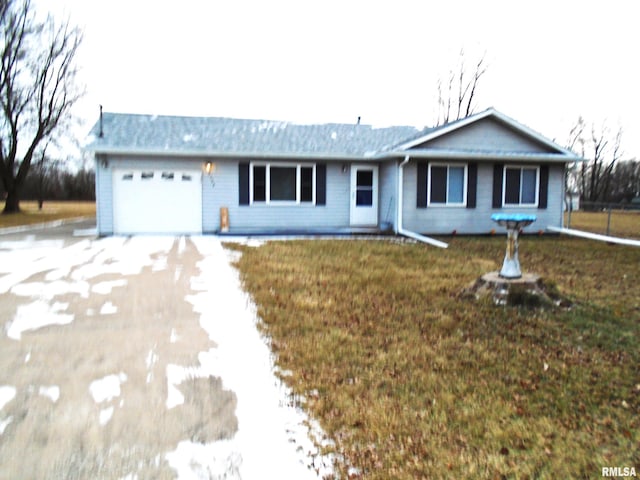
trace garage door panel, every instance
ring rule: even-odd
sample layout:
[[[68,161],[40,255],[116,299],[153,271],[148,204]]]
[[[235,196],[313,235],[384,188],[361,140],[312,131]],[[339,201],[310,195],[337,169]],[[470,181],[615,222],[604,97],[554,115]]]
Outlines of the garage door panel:
[[[114,228],[117,233],[200,233],[202,229],[202,198],[201,175],[200,171],[166,170],[115,170],[113,174],[114,202]]]

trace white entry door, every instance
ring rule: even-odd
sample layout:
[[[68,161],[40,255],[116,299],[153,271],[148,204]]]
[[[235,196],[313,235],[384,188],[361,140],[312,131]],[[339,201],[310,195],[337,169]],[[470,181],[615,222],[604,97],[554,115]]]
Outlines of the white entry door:
[[[372,165],[352,165],[351,172],[351,193],[350,224],[353,226],[378,226],[378,166]]]

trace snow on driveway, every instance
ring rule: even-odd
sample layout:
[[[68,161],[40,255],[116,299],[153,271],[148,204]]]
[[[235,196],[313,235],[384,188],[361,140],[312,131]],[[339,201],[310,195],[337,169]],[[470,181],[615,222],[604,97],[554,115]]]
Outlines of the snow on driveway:
[[[180,474],[180,478],[200,478],[189,473],[195,464],[204,470],[231,479],[283,478],[290,479],[320,478],[331,473],[331,459],[322,457],[310,437],[321,443],[323,435],[319,425],[309,419],[301,409],[291,405],[291,393],[274,374],[273,356],[256,327],[256,309],[247,294],[243,292],[237,272],[229,263],[229,257],[217,240],[209,237],[191,237],[204,258],[199,262],[200,276],[191,279],[192,289],[198,292],[186,298],[200,315],[200,324],[218,346],[199,355],[203,373],[221,378],[225,387],[235,392],[238,398],[236,413],[240,429],[232,440],[211,443],[207,447],[187,441],[181,443],[176,451],[167,454],[167,460]]]
[[[199,254],[197,273],[190,278],[190,291],[184,299],[199,317],[200,325],[215,347],[197,353],[198,365],[166,364],[167,409],[171,410],[184,402],[183,383],[190,379],[220,378],[225,389],[233,392],[237,399],[235,414],[239,428],[231,438],[205,443],[186,438],[176,444],[174,450],[165,452],[164,457],[180,479],[218,478],[247,480],[267,478],[316,479],[332,473],[332,458],[321,456],[314,442],[327,442],[319,426],[291,401],[292,393],[275,375],[274,359],[266,341],[258,331],[256,309],[250,298],[242,289],[237,271],[230,264],[231,252],[224,250],[217,238],[205,236],[188,237],[193,245],[188,246],[184,237],[111,237],[100,239],[76,239],[71,243],[58,240],[38,240],[31,235],[17,241],[0,241],[0,294],[9,294],[22,299],[13,316],[5,319],[5,332],[10,341],[21,342],[24,333],[47,326],[60,329],[73,327],[76,312],[66,303],[55,298],[61,295],[76,295],[82,298],[97,298],[102,307],[80,312],[86,317],[112,315],[120,310],[109,296],[113,289],[127,288],[131,277],[143,271],[159,272],[168,270],[168,252],[173,249],[180,255],[188,248],[196,247]],[[100,409],[98,420],[101,428],[107,428],[116,408],[122,408],[123,402],[115,403],[125,381],[128,386],[133,380],[126,372],[117,370],[106,376],[98,374],[85,388]],[[4,415],[2,409],[16,397],[16,388],[10,385],[0,386],[0,436],[10,426],[13,417]],[[146,385],[153,379],[153,366],[159,360],[156,351],[145,349]],[[59,386],[41,386],[39,392],[55,404],[66,393]],[[172,328],[167,339],[172,346],[182,337]],[[176,265],[172,273],[176,282],[183,273],[182,265]],[[30,349],[23,361],[30,362]]]

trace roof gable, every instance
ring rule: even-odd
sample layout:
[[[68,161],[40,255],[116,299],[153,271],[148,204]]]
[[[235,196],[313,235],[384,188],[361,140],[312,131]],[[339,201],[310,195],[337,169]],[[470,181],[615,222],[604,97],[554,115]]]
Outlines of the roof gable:
[[[442,126],[399,146],[401,150],[423,151],[428,150],[445,150],[463,152],[493,153],[500,152],[512,154],[533,155],[531,154],[566,156],[576,159],[575,154],[553,142],[540,134],[491,108],[480,113]]]

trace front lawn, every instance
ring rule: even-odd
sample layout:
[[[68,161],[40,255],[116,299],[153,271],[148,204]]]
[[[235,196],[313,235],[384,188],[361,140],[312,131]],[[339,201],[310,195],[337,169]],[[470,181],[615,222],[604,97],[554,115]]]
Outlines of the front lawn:
[[[285,379],[335,442],[341,478],[402,479],[429,478],[597,478],[606,466],[635,467],[640,473],[640,250],[564,237],[525,237],[521,242],[521,260],[524,270],[540,273],[577,304],[571,311],[523,311],[460,299],[461,290],[483,273],[500,268],[505,244],[504,236],[493,238],[453,238],[447,251],[419,244],[384,241],[319,241],[271,242],[258,249],[245,247],[239,265],[246,287],[253,295],[282,370],[293,372]]]
[[[41,210],[40,210],[36,201],[20,201],[21,212],[7,215],[0,214],[0,228],[36,224],[59,220],[81,217],[88,217],[95,216],[96,212],[95,202],[91,201],[45,201]],[[0,208],[4,208],[3,204]]]

